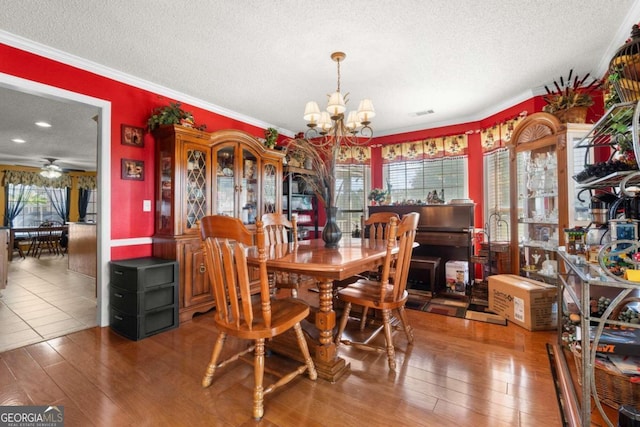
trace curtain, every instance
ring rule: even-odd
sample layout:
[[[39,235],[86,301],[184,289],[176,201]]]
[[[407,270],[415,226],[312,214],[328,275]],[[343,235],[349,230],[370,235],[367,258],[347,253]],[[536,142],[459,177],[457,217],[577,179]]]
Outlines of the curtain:
[[[13,227],[13,221],[21,212],[24,207],[26,200],[30,199],[31,187],[24,185],[9,185],[5,182],[5,217],[3,222],[4,226]]]
[[[90,197],[92,191],[96,189],[96,176],[79,176],[78,179],[79,196],[78,200],[79,220],[81,222],[85,222],[86,218],[87,210]]]
[[[64,190],[59,188],[44,187],[46,193],[54,209],[60,218],[62,223],[65,223],[68,217],[68,193],[68,188]]]
[[[79,213],[79,222],[85,222],[86,218],[88,204],[91,192],[91,190],[82,188],[79,191],[78,207]]]

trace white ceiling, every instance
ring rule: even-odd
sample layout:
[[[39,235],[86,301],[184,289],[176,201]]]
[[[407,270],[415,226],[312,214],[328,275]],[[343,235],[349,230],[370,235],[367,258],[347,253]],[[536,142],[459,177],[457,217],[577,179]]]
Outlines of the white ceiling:
[[[573,69],[575,74],[602,76],[613,53],[629,35],[633,23],[640,21],[640,0],[491,0],[481,1],[461,0],[329,1],[199,0],[179,2],[173,0],[88,2],[84,0],[10,0],[0,8],[0,42],[19,47],[263,127],[273,126],[288,136],[306,128],[301,114],[308,99],[326,105],[326,95],[336,89],[336,65],[330,58],[331,51],[345,51],[348,57],[341,65],[341,90],[350,93],[351,109],[364,97],[372,98],[377,112],[372,125],[377,136],[481,119],[542,92],[541,88]],[[42,164],[44,157],[59,158],[62,167],[90,169],[95,160],[96,130],[95,109],[26,96],[0,90],[0,163]],[[33,128],[32,123],[43,116],[55,121],[53,129],[72,132],[55,138]],[[19,146],[9,141],[20,134],[29,141]],[[417,115],[424,110],[434,110],[433,114]]]

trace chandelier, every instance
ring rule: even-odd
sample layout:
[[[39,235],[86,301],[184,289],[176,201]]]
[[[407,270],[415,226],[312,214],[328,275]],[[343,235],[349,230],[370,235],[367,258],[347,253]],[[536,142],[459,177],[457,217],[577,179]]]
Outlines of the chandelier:
[[[307,102],[304,113],[304,118],[307,122],[308,129],[304,136],[308,140],[313,139],[315,143],[321,146],[333,145],[337,146],[344,145],[350,146],[357,145],[367,145],[373,137],[373,131],[370,126],[371,120],[375,115],[375,111],[371,99],[365,99],[361,100],[357,111],[353,110],[348,113],[345,120],[346,105],[348,101],[349,93],[342,94],[340,88],[340,62],[346,58],[346,54],[342,52],[335,52],[331,54],[331,59],[337,63],[337,90],[327,97],[329,98],[326,110],[321,112],[317,103],[313,101]]]
[[[62,169],[58,166],[53,163],[56,159],[46,158],[50,163],[45,165],[41,168],[40,175],[46,178],[51,179],[59,178],[62,174]]]

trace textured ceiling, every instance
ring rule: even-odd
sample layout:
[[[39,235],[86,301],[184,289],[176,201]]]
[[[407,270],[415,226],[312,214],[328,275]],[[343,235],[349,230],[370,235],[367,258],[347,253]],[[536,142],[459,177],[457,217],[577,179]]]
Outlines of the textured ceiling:
[[[639,0],[562,0],[487,0],[482,2],[465,0],[325,1],[315,2],[283,0],[271,2],[262,0],[228,1],[199,0],[184,2],[157,0],[151,2],[63,0],[57,1],[22,0],[5,2],[0,10],[0,42],[34,50],[63,61],[264,127],[273,126],[289,136],[305,128],[302,112],[306,101],[315,100],[322,106],[326,104],[326,95],[336,89],[336,65],[330,58],[331,51],[344,51],[348,56],[341,66],[341,91],[350,93],[351,109],[364,97],[372,98],[377,112],[372,124],[376,135],[391,134],[480,119],[541,92],[542,87],[574,68],[574,73],[602,75],[613,52],[628,38],[632,24],[640,19]],[[0,163],[17,156],[58,157],[70,167],[86,169],[87,157],[96,153],[77,152],[78,142],[95,145],[95,110],[76,111],[68,104],[57,113],[68,111],[72,121],[63,125],[82,133],[32,151],[25,143],[13,154],[6,129],[18,132],[19,119],[0,111]],[[15,101],[2,91],[0,109]],[[434,114],[420,115],[415,113],[433,109]],[[64,146],[75,143],[75,153]]]

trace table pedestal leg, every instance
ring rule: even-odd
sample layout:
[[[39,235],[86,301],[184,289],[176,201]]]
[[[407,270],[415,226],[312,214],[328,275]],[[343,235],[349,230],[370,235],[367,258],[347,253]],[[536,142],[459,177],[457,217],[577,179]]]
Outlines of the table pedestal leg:
[[[319,333],[319,341],[315,346],[315,358],[316,368],[320,377],[333,382],[348,370],[349,366],[344,359],[337,357],[336,346],[334,340],[334,328],[336,324],[336,314],[333,308],[333,281],[325,278],[318,279],[319,297],[319,310],[316,314],[315,323]]]

